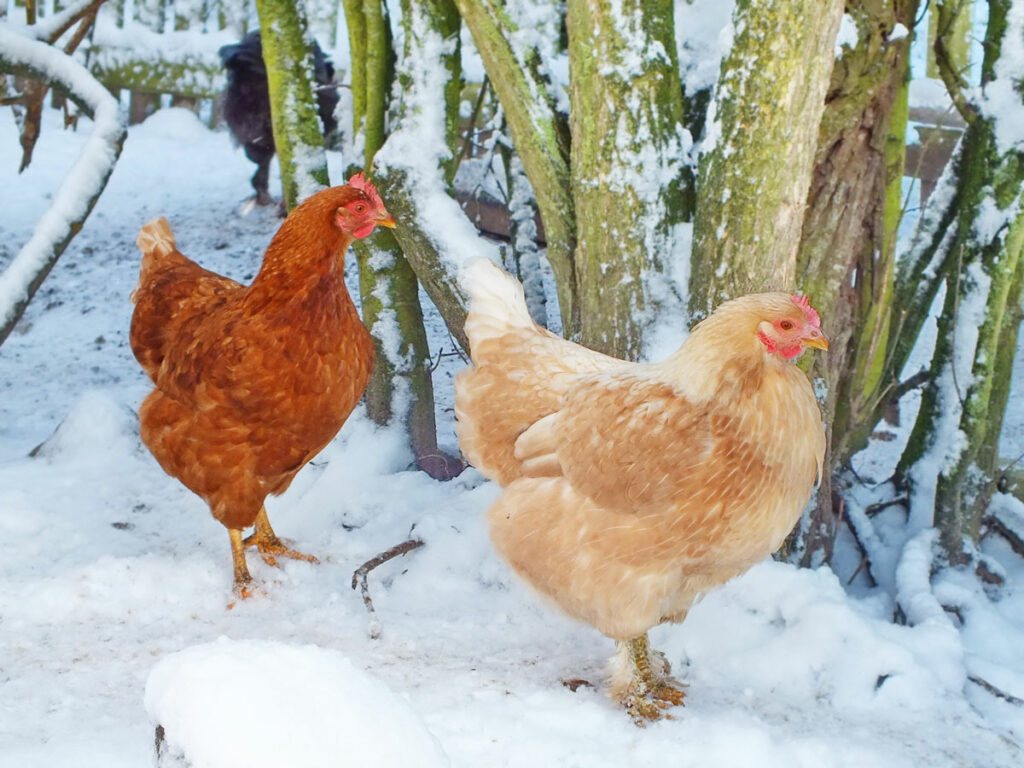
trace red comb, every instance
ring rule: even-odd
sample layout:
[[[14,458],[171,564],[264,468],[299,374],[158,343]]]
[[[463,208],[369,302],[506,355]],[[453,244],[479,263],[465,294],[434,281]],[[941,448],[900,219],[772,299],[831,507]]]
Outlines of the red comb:
[[[348,185],[363,192],[375,206],[383,208],[383,203],[374,185],[366,179],[364,174],[362,172],[352,175],[348,182]]]
[[[810,304],[808,297],[805,295],[795,295],[790,298],[796,305],[802,309],[806,321],[816,327],[820,328],[820,317],[818,313]]]

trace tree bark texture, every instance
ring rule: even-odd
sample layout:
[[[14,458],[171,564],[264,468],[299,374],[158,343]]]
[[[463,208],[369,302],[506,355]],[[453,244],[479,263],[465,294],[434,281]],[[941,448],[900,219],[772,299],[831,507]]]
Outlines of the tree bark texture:
[[[694,317],[705,317],[719,302],[748,292],[796,288],[796,266],[808,191],[817,152],[819,129],[835,57],[834,46],[844,3],[839,1],[785,0],[773,3],[738,0],[734,15],[735,41],[723,65],[706,132],[712,146],[700,159],[689,306]]]
[[[621,358],[636,359],[641,355],[644,329],[654,318],[660,302],[668,299],[657,292],[664,287],[665,260],[678,255],[674,240],[675,227],[692,216],[685,206],[686,153],[689,149],[689,134],[683,129],[683,103],[670,0],[627,0],[615,3],[569,0],[567,11],[569,47],[571,114],[571,178],[578,237],[574,258],[580,306],[580,341],[586,346]]]
[[[376,363],[366,393],[368,415],[380,425],[399,420],[405,425],[417,464],[435,476],[451,476],[455,468],[446,466],[447,457],[441,457],[437,444],[429,344],[425,333],[417,276],[404,255],[401,242],[392,231],[378,233],[371,242],[360,241],[354,246],[359,266],[363,319],[375,341]],[[394,77],[389,20],[382,0],[366,0],[352,11],[361,15],[354,25],[365,30],[364,121],[365,167],[372,168],[376,154],[385,141],[388,99]],[[425,24],[428,31],[457,40],[458,17],[450,0],[438,0],[413,7],[407,3],[403,9],[407,58],[417,56],[417,46],[422,45],[420,25]],[[459,79],[457,44],[442,62],[451,76]],[[380,190],[393,216],[399,215],[386,185]],[[446,104],[446,112],[457,112],[458,102]],[[405,88],[419,87],[406,76]]]
[[[870,333],[870,326],[881,323],[890,304],[894,258],[887,205],[893,193],[898,207],[905,143],[902,137],[906,127],[906,82],[909,77],[909,38],[888,39],[897,21],[911,27],[917,2],[892,3],[888,0],[860,0],[846,7],[859,29],[856,47],[845,46],[834,68],[825,101],[797,259],[796,282],[820,312],[831,345],[827,355],[814,355],[809,364],[812,377],[824,383],[823,409],[828,439],[824,474],[810,518],[802,528],[805,538],[800,547],[805,565],[820,557],[829,560],[838,522],[834,514],[831,471],[847,459],[845,439],[849,420],[857,410],[867,371],[858,368],[856,335]]]
[[[576,246],[576,217],[570,173],[568,122],[559,109],[555,91],[557,87],[543,70],[541,54],[526,41],[529,29],[520,27],[520,21],[514,18],[503,0],[455,0],[457,7],[473,38],[502,107],[514,145],[533,188],[545,232],[548,258],[555,277],[564,335],[571,338],[579,335],[580,311],[576,273],[573,259]]]

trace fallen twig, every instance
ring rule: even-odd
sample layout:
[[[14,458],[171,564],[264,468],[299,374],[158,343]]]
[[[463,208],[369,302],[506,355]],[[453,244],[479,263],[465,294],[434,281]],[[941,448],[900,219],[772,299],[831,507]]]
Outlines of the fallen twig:
[[[909,500],[907,496],[900,496],[887,501],[874,503],[866,507],[864,511],[868,517],[872,517],[878,513],[892,506],[903,505],[907,504]]]
[[[986,533],[995,533],[1002,537],[1009,545],[1014,552],[1020,557],[1024,557],[1024,540],[1014,531],[995,515],[988,515],[983,520],[984,524],[987,529]]]
[[[364,563],[354,571],[351,584],[353,591],[359,586],[363,602],[371,616],[370,636],[374,639],[379,638],[381,632],[372,599],[369,592],[367,578],[370,571],[391,560],[423,546],[425,541],[417,538],[411,538],[377,555]]]
[[[991,694],[1008,702],[1017,706],[1024,706],[1024,699],[1018,697],[1008,693],[998,688],[982,678],[973,675],[969,675],[968,680],[982,688]]]

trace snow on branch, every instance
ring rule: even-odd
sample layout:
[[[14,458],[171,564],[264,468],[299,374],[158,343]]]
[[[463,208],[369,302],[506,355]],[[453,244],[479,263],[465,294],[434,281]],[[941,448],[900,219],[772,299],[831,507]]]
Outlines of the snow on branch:
[[[16,29],[22,34],[33,38],[51,43],[55,43],[66,31],[91,13],[95,13],[106,0],[81,0],[41,20],[31,26],[18,25],[12,22],[9,28]]]
[[[455,53],[455,38],[444,38],[431,23],[426,11],[418,4],[412,4],[408,29],[412,38],[401,66],[400,77],[405,81],[397,124],[374,158],[374,176],[392,214],[404,225],[393,231],[408,261],[458,343],[468,349],[463,329],[467,300],[458,285],[458,275],[462,266],[483,255],[500,264],[501,260],[497,247],[481,238],[473,225],[450,193],[444,176],[443,163],[452,156],[446,137],[445,90],[448,74],[437,62]]]
[[[378,173],[383,174],[390,170],[404,173],[414,197],[417,219],[416,223],[434,244],[446,270],[455,275],[464,264],[485,254],[500,264],[497,248],[483,240],[447,189],[442,170],[442,162],[451,156],[446,140],[444,92],[447,72],[435,63],[451,53],[454,40],[446,40],[430,26],[423,10],[415,5],[409,10],[412,14],[411,27],[417,43],[409,47],[403,66],[409,83],[403,94],[402,119],[373,159]]]
[[[9,25],[0,25],[0,71],[18,74],[41,80],[68,96],[94,121],[94,129],[78,158],[54,196],[52,204],[39,221],[32,237],[21,249],[0,277],[0,345],[7,338],[38,288],[75,235],[81,228],[104,188],[118,158],[126,133],[126,125],[116,100],[86,69],[60,50],[44,42],[13,31]]]

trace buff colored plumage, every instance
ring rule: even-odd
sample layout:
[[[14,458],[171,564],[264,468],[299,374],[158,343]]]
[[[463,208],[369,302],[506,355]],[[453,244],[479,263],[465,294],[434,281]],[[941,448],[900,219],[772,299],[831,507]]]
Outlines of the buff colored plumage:
[[[525,580],[569,614],[619,642],[619,669],[613,674],[612,692],[636,718],[656,718],[664,707],[682,702],[682,692],[659,657],[647,654],[646,631],[659,623],[682,620],[697,597],[757,563],[778,548],[799,517],[821,472],[825,441],[820,412],[806,375],[790,362],[807,346],[828,348],[817,314],[803,298],[781,293],[754,294],[725,303],[695,329],[676,354],[658,364],[630,364],[583,348],[536,326],[528,316],[519,283],[489,262],[479,261],[465,271],[463,283],[472,301],[466,327],[472,350],[472,365],[456,379],[456,410],[461,448],[472,464],[505,488],[488,513],[495,548]]]

